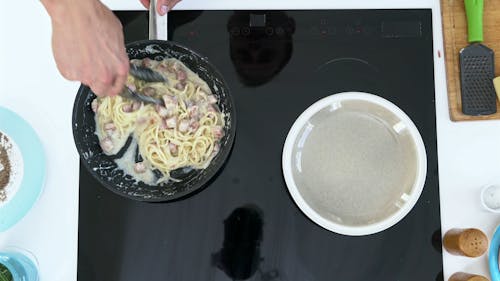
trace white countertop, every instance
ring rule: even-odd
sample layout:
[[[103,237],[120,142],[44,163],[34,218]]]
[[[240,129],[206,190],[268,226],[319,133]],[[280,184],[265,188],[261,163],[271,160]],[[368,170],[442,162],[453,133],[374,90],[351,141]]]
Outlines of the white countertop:
[[[78,156],[72,139],[71,118],[73,103],[79,84],[65,81],[57,71],[50,48],[50,20],[39,1],[3,1],[0,13],[0,105],[14,110],[32,124],[42,141],[47,153],[48,174],[45,188],[39,200],[25,218],[11,229],[0,234],[0,249],[6,246],[17,246],[30,250],[38,257],[41,281],[76,281],[78,204]],[[439,169],[442,225],[443,234],[452,227],[476,227],[482,230],[491,238],[494,230],[500,223],[500,216],[481,211],[479,200],[480,187],[488,183],[500,183],[500,121],[487,121],[454,123],[449,120],[445,83],[444,59],[436,54],[442,50],[441,24],[435,25],[436,95]],[[435,7],[434,21],[439,22],[439,0],[330,1],[324,0],[303,1],[277,0],[273,1],[259,0],[250,1],[222,0],[184,0],[175,9],[308,9],[316,7],[331,8],[358,8]],[[445,281],[455,271],[464,271],[489,276],[486,264],[487,255],[475,259],[452,256],[443,252]],[[116,10],[143,9],[137,0],[105,0],[105,4]]]
[[[72,107],[78,84],[65,81],[58,73],[52,57],[50,44],[51,36],[50,21],[39,1],[2,1],[0,12],[0,99],[0,105],[12,109],[28,121],[39,135],[46,152],[47,170],[46,184],[39,199],[29,213],[17,224],[6,232],[0,233],[0,249],[6,246],[15,246],[29,250],[37,257],[42,281],[65,281],[76,280],[77,229],[78,215],[78,155],[72,140],[71,119]]]

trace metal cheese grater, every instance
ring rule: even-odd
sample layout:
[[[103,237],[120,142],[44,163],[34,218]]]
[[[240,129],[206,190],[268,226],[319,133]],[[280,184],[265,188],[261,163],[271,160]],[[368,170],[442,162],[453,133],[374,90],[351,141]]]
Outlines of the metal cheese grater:
[[[465,4],[468,26],[468,40],[471,44],[460,51],[461,96],[463,113],[467,115],[487,115],[496,113],[496,97],[493,84],[494,72],[494,51],[479,43],[483,41],[483,28],[482,24],[483,16],[483,0],[465,0]]]

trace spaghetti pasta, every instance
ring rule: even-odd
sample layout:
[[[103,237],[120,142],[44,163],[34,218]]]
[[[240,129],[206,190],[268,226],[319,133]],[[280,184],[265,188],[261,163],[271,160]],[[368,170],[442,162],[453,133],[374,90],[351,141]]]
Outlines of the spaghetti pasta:
[[[178,60],[170,58],[159,61],[147,59],[130,61],[135,64],[149,67],[163,74],[167,79],[167,83],[148,83],[129,76],[127,80],[127,87],[138,92],[163,99],[164,106],[145,104],[118,96],[97,97],[92,103],[92,107],[96,114],[96,132],[104,153],[110,155],[118,153],[131,135],[142,159],[133,164],[133,169],[124,168],[125,172],[149,184],[156,184],[173,179],[170,175],[171,171],[181,168],[205,169],[220,149],[220,141],[223,136],[224,117],[217,105],[217,99],[211,92],[207,84]],[[162,173],[162,178],[141,177],[142,172],[152,174],[153,169]]]

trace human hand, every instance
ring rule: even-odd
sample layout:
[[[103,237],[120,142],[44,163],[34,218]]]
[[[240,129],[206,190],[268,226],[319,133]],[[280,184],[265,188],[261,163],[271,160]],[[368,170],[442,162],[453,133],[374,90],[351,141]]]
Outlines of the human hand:
[[[176,4],[180,2],[182,0],[157,0],[157,10],[160,15],[164,15],[173,8]],[[141,3],[148,9],[149,9],[151,0],[140,0]]]
[[[55,61],[62,76],[69,80],[80,81],[90,87],[94,93],[101,96],[108,95],[116,95],[120,93],[124,86],[129,69],[129,62],[125,48],[122,27],[120,22],[107,7],[97,0],[41,0],[52,19],[52,45]]]

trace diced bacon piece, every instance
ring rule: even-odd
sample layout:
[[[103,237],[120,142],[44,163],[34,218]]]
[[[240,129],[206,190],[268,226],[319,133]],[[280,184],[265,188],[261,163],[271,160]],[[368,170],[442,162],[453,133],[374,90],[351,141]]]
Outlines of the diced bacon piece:
[[[132,91],[136,91],[136,86],[131,82],[127,82],[126,85],[126,87],[130,89]]]
[[[125,104],[124,106],[123,104],[122,110],[127,113],[129,113],[133,111],[133,109],[132,104]]]
[[[199,122],[193,119],[191,119],[190,124],[190,128],[192,131],[196,131],[199,127]]]
[[[176,127],[177,125],[177,118],[175,117],[171,117],[166,119],[166,126],[167,128],[172,129]]]
[[[169,149],[171,154],[173,155],[177,154],[178,150],[178,149],[177,145],[173,144],[174,143],[169,143]]]
[[[217,98],[213,95],[209,95],[207,101],[211,104],[216,104],[217,102]]]
[[[94,99],[91,104],[91,105],[92,110],[95,114],[98,110],[99,105],[97,99]]]
[[[158,63],[158,62],[149,58],[145,58],[142,60],[142,64],[144,67],[151,68],[157,65]]]
[[[100,144],[100,145],[102,149],[105,153],[109,153],[113,150],[114,146],[112,141],[110,137],[107,137],[101,141]]]
[[[168,95],[163,95],[162,98],[165,104],[165,106],[172,105],[176,105],[178,100],[177,101],[177,97]]]
[[[107,130],[115,130],[116,128],[116,127],[113,122],[108,122],[110,123],[106,123],[104,126],[104,129]]]
[[[137,101],[134,101],[132,105],[132,111],[136,111],[140,109],[141,107],[141,102]]]
[[[162,130],[163,130],[167,129],[167,125],[165,119],[161,119],[160,122],[160,126],[158,127]]]
[[[168,70],[166,64],[165,66],[164,62],[162,62],[158,64],[157,67],[157,71],[164,72]]]
[[[145,162],[137,162],[139,163],[135,163],[134,168],[134,170],[135,172],[140,174],[145,172],[146,171],[146,167],[144,163]]]
[[[104,129],[107,135],[108,136],[112,136],[115,130],[116,130],[116,125],[115,127],[114,123],[110,122],[111,123],[107,123],[104,125]]]
[[[141,125],[145,124],[148,120],[148,118],[144,117],[139,117],[137,120],[137,124]]]
[[[223,130],[224,129],[220,126],[216,126],[212,128],[212,133],[216,139],[221,139],[224,133]]]
[[[200,111],[198,106],[197,105],[193,105],[187,108],[189,116],[189,117],[197,119],[199,119]]]
[[[182,90],[185,88],[185,84],[183,83],[177,83],[175,86],[176,89],[181,91]]]
[[[211,157],[215,157],[220,150],[220,145],[218,142],[217,145],[216,143],[212,152]]]
[[[215,144],[213,152],[216,154],[217,153],[220,151],[220,144],[218,143],[216,144]]]
[[[186,132],[188,130],[189,126],[189,121],[187,120],[181,120],[179,124],[179,128],[178,128],[180,132]]]
[[[185,71],[183,70],[177,70],[176,75],[176,79],[180,81],[185,81],[187,77],[187,75]]]
[[[169,114],[169,112],[166,107],[157,105],[155,107],[156,111],[160,116],[161,117],[163,118],[168,116]]]
[[[156,92],[157,91],[153,88],[151,87],[147,87],[143,89],[143,94],[149,96],[154,96]]]
[[[196,105],[192,105],[187,108],[189,116],[193,118],[198,118],[199,112],[199,107]]]

